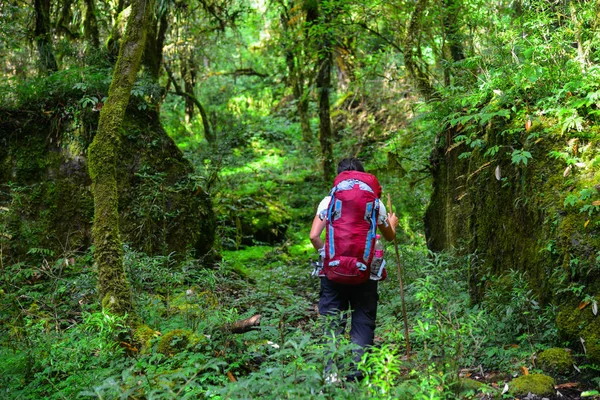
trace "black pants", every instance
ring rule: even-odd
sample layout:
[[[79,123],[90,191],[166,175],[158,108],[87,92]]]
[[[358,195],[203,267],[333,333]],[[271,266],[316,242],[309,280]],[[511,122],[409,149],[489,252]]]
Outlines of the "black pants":
[[[340,335],[344,332],[347,319],[347,311],[351,310],[351,324],[350,337],[352,342],[360,346],[362,350],[356,353],[355,360],[359,360],[364,352],[364,348],[373,344],[376,319],[378,298],[377,286],[378,282],[370,280],[360,285],[344,285],[335,283],[325,277],[321,277],[321,282],[319,306],[319,314],[326,316],[332,316],[332,324],[330,328],[336,335]]]

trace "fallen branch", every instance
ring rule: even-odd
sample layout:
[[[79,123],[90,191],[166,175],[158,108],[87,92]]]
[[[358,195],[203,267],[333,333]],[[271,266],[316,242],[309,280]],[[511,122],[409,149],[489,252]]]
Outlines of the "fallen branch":
[[[250,331],[254,327],[260,325],[261,316],[262,315],[258,314],[243,320],[237,321],[231,324],[226,324],[223,329],[230,332],[234,334],[244,333]]]

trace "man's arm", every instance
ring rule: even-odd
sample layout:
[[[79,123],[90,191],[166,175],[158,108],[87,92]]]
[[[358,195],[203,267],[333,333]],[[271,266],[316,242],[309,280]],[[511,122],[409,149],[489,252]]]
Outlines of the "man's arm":
[[[312,244],[315,248],[317,250],[321,249],[325,244],[321,238],[321,234],[324,229],[326,224],[326,220],[321,220],[317,214],[313,221],[310,233],[310,239]]]

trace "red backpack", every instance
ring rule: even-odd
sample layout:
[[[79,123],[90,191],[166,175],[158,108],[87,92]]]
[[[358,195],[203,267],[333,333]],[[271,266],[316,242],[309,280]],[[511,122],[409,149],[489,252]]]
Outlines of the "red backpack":
[[[327,211],[327,217],[324,268],[324,272],[328,279],[341,284],[354,285],[366,282],[370,276],[370,266],[374,253],[381,187],[376,177],[368,173],[356,171],[343,171],[335,178],[333,187],[330,193],[331,198]]]

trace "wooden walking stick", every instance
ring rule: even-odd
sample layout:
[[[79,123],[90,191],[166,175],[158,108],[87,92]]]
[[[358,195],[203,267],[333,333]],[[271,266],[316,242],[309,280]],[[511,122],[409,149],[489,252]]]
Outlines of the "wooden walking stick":
[[[408,327],[407,313],[406,310],[404,292],[402,276],[402,270],[400,261],[398,245],[397,241],[397,237],[395,235],[394,239],[394,243],[397,265],[401,299],[402,309],[404,324],[405,331],[406,349],[406,356],[408,360],[410,357],[410,347]],[[388,192],[388,200],[387,202],[388,212],[392,212],[392,203],[390,194]]]

